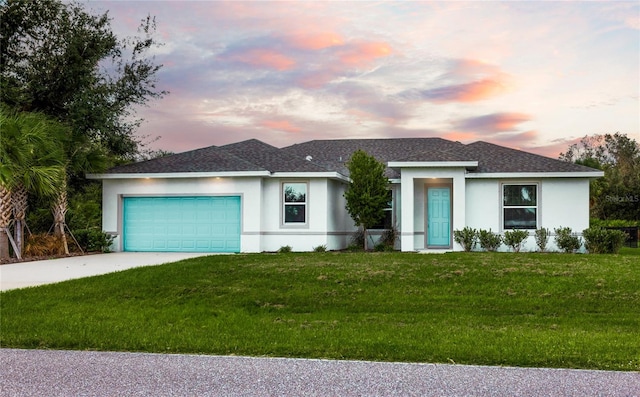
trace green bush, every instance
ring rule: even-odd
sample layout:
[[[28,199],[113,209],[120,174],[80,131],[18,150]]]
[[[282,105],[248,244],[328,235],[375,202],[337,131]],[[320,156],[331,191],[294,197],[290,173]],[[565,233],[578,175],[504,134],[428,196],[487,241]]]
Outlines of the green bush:
[[[502,243],[502,237],[500,234],[492,232],[490,228],[487,232],[487,230],[480,229],[478,233],[478,237],[481,248],[491,252],[495,251],[499,248]]]
[[[524,230],[513,230],[504,232],[504,241],[505,245],[511,247],[514,252],[519,252],[525,239],[529,236],[528,232]]]
[[[395,246],[395,243],[398,237],[398,234],[397,229],[393,228],[389,229],[388,229],[384,231],[381,237],[380,242],[379,244],[383,244],[386,248],[385,247],[385,251],[393,251]]]
[[[291,253],[292,251],[292,247],[288,245],[284,246],[281,246],[277,252],[280,253]]]
[[[610,230],[597,227],[591,227],[584,230],[583,235],[585,242],[585,249],[590,253],[599,254],[614,253],[618,253],[620,249],[624,244],[627,238],[626,233],[618,230]]]
[[[108,252],[113,240],[113,236],[104,232],[97,228],[91,228],[87,229],[81,229],[73,231],[73,236],[84,252]],[[69,245],[73,244],[70,240]]]
[[[573,233],[571,227],[561,227],[553,230],[556,233],[555,240],[557,247],[567,253],[572,253],[577,251],[582,245],[579,237]]]
[[[550,234],[550,230],[546,228],[540,228],[535,231],[535,238],[536,244],[540,252],[544,252],[548,243],[549,238]]]
[[[315,252],[326,252],[327,250],[327,246],[325,245],[319,245],[313,248],[314,253]]]
[[[478,241],[478,233],[474,228],[466,227],[461,230],[454,230],[454,241],[459,244],[463,247],[464,251],[468,252],[472,250],[476,245]]]

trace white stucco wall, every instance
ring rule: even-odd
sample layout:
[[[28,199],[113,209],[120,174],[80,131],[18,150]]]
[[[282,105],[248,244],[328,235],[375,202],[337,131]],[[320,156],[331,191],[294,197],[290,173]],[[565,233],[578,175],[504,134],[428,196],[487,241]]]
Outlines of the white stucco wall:
[[[538,228],[548,228],[553,234],[554,228],[565,227],[571,227],[573,231],[579,234],[589,226],[589,179],[577,178],[540,178],[512,179],[467,179],[466,215],[467,219],[466,226],[504,233],[502,226],[502,196],[501,187],[503,183],[518,184],[537,183],[539,187],[538,206]],[[533,251],[537,250],[533,229],[523,248],[524,251]],[[552,236],[549,242],[548,249],[557,250]],[[500,249],[504,251],[508,249],[503,245]]]
[[[466,208],[465,193],[466,189],[464,168],[438,168],[403,168],[401,172],[401,205],[402,209],[400,218],[401,246],[402,251],[426,250],[425,222],[426,190],[429,185],[436,186],[447,185],[452,188],[452,230],[464,228]],[[412,209],[407,212],[407,208]]]
[[[201,195],[241,195],[242,215],[241,244],[241,252],[259,252],[260,246],[262,179],[257,177],[243,177],[241,178],[186,178],[112,179],[103,180],[103,230],[116,235],[112,247],[115,251],[122,251],[122,198],[129,196],[178,196]]]

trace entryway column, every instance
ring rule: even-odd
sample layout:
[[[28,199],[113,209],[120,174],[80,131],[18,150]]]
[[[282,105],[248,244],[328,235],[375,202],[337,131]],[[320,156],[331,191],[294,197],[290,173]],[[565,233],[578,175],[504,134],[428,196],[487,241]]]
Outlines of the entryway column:
[[[414,178],[409,170],[402,170],[401,181],[401,228],[400,233],[401,251],[405,252],[410,251],[415,251],[414,242],[414,235],[415,231],[414,222]]]

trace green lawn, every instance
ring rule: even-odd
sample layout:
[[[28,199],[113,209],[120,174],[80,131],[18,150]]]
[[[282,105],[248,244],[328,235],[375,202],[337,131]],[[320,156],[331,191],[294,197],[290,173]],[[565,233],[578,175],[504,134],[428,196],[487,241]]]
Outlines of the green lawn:
[[[134,269],[113,274],[0,294],[0,346],[6,347],[192,353],[479,364],[494,365],[640,370],[640,262],[637,250],[627,249],[620,255],[589,255],[518,253],[456,253],[440,255],[397,253],[260,254],[202,257],[156,267]]]

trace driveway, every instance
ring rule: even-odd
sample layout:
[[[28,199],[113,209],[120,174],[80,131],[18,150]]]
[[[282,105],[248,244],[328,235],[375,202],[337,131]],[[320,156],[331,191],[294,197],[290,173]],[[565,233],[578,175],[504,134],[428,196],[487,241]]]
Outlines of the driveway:
[[[19,288],[29,287],[115,272],[137,267],[157,265],[194,257],[212,255],[208,253],[153,253],[131,252],[120,252],[116,253],[99,254],[69,257],[64,258],[0,265],[0,291]]]

